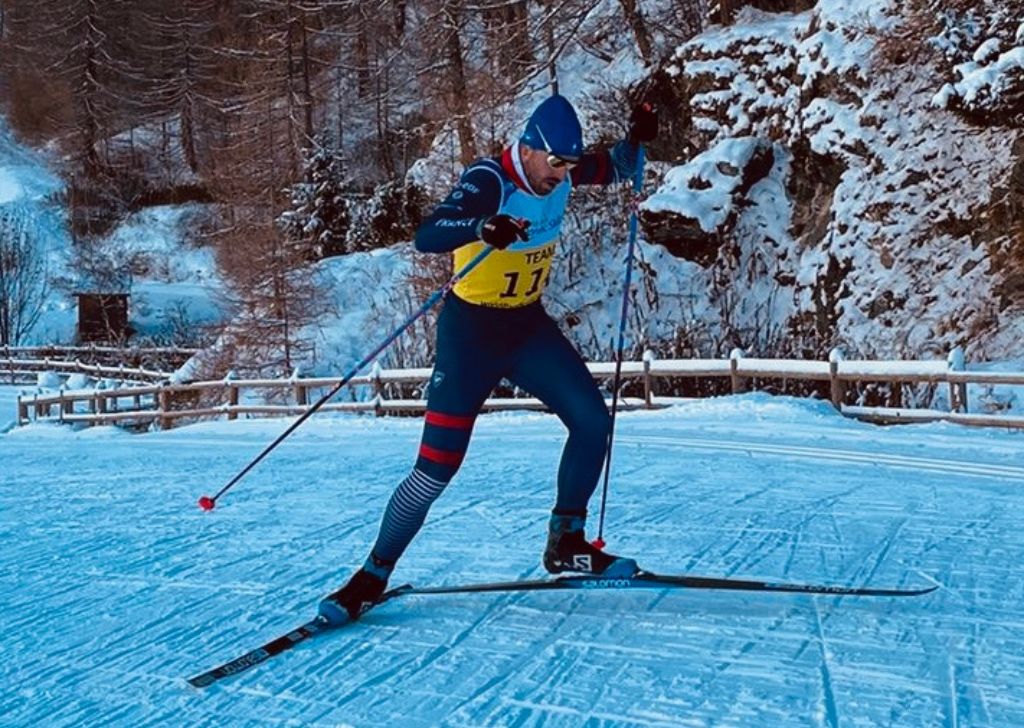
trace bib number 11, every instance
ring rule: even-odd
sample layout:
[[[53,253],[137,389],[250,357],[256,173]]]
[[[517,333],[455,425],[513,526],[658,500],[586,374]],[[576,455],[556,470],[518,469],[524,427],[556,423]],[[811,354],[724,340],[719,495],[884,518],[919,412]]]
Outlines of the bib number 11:
[[[534,295],[539,289],[544,272],[544,268],[537,268],[530,272],[530,284],[529,289],[521,293],[517,291],[520,279],[520,272],[509,272],[504,274],[508,284],[505,291],[500,294],[500,298],[512,298],[520,296],[527,297]]]

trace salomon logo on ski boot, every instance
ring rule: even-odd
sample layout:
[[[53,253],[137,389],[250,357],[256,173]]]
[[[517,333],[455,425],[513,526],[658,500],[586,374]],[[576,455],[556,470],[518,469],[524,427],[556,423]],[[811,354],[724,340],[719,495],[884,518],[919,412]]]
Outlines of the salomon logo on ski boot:
[[[572,569],[575,571],[588,572],[593,572],[593,568],[591,556],[587,554],[574,554],[572,558]]]
[[[618,557],[604,552],[585,540],[583,528],[584,518],[577,516],[562,516],[556,515],[552,517],[548,541],[543,560],[546,570],[551,573],[560,573],[566,571],[579,572],[613,578],[630,578],[640,569],[635,560]]]

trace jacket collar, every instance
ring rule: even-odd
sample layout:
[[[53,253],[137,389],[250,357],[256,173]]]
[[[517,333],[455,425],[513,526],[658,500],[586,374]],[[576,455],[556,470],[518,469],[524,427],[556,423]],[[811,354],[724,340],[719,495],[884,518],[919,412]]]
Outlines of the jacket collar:
[[[520,152],[519,144],[515,144],[510,147],[505,149],[501,157],[501,163],[504,170],[512,179],[516,186],[531,195],[537,197],[541,196],[532,189],[529,183],[524,170]]]

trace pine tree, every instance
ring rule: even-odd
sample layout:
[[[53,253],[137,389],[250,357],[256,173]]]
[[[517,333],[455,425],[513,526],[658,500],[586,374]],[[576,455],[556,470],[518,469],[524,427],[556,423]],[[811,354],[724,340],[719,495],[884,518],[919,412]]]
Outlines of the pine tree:
[[[350,224],[349,204],[344,193],[345,180],[342,162],[336,154],[321,144],[319,142],[308,152],[304,180],[292,186],[292,208],[282,214],[279,221],[285,236],[302,250],[305,257],[311,260],[340,255],[346,252],[346,239]]]

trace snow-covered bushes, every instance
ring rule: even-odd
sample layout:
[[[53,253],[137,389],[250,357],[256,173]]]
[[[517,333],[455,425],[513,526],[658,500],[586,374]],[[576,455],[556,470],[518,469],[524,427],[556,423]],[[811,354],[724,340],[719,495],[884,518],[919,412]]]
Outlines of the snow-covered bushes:
[[[988,0],[971,3],[966,8],[945,10],[937,14],[940,30],[929,40],[952,66],[950,79],[932,99],[937,107],[960,111],[976,122],[1024,128],[1024,3],[1019,0]]]

